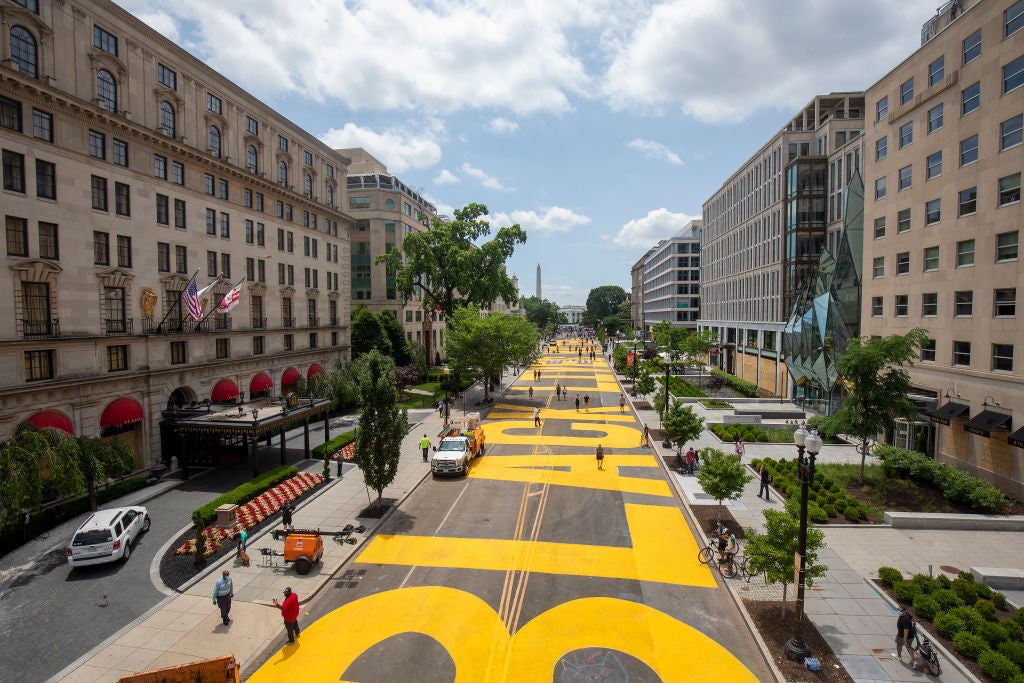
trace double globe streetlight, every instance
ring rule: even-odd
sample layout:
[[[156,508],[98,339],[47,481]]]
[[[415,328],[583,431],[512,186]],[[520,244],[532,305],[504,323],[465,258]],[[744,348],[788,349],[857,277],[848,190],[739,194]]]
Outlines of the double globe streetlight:
[[[815,428],[808,432],[805,424],[801,423],[794,433],[794,442],[798,451],[798,476],[801,486],[799,530],[797,555],[795,559],[797,566],[797,594],[792,636],[785,644],[785,652],[788,658],[795,661],[802,661],[812,654],[803,638],[803,625],[806,565],[805,561],[807,537],[808,515],[808,497],[809,487],[814,478],[816,457],[823,443]]]

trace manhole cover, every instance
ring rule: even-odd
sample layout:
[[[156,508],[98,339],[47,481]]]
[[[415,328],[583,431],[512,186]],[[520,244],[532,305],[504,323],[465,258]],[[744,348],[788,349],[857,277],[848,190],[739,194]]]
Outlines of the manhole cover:
[[[949,574],[955,575],[959,574],[961,570],[955,567],[947,565],[942,565],[938,568],[942,571]]]

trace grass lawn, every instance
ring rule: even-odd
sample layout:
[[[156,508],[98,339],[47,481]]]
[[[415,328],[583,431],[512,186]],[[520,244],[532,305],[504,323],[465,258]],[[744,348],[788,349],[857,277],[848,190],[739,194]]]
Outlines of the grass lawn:
[[[411,388],[423,391],[428,392],[432,394],[441,390],[441,386],[440,382],[427,382],[421,384],[415,385]]]
[[[945,502],[940,491],[933,487],[924,486],[913,481],[887,477],[881,465],[866,465],[864,482],[860,483],[860,464],[818,464],[816,470],[836,481],[842,489],[861,502],[865,508],[871,522],[881,522],[885,511],[913,511],[931,513],[954,512],[971,512],[969,510],[953,506]]]
[[[424,408],[436,408],[438,399],[433,395],[413,393],[404,393],[400,394],[407,399],[399,404],[409,409]]]

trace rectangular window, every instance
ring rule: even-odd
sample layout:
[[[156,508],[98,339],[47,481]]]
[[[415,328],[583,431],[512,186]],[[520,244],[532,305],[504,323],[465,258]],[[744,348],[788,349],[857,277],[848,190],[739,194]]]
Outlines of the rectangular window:
[[[1021,56],[1002,67],[1002,80],[1003,94],[1009,93],[1024,84],[1024,56]]]
[[[264,352],[264,337],[260,336],[254,336],[253,339],[253,355],[262,355]]]
[[[885,176],[882,177],[875,180],[875,199],[879,200],[887,196],[887,180]]]
[[[161,194],[156,194],[156,223],[159,225],[169,225],[169,197]]]
[[[1002,288],[994,290],[994,317],[1015,317],[1016,288]]]
[[[888,137],[884,136],[876,141],[876,160],[881,160],[887,157],[887,138]]]
[[[973,266],[975,262],[975,241],[972,239],[957,242],[957,267],[964,267]]]
[[[1009,204],[1017,203],[1020,201],[1021,179],[1021,174],[1019,172],[999,179],[999,196],[998,205],[1003,206]]]
[[[881,317],[884,312],[883,298],[879,296],[875,297],[872,297],[871,304],[871,313],[872,317]]]
[[[33,136],[38,139],[49,142],[54,142],[53,131],[53,119],[51,114],[37,109],[33,109]]]
[[[15,256],[28,257],[28,224],[27,219],[10,216],[6,216],[5,220],[6,232],[6,247],[8,256]]]
[[[115,213],[120,216],[130,216],[130,186],[123,183],[115,182]]]
[[[21,133],[22,127],[22,119],[21,106],[20,102],[4,97],[0,96],[0,127],[16,131]]]
[[[940,151],[928,156],[926,162],[927,166],[926,179],[929,180],[938,177],[942,175],[942,152]]]
[[[174,199],[174,228],[186,229],[186,204],[185,200],[178,199]]]
[[[907,167],[900,168],[898,172],[898,191],[902,191],[908,189],[912,186],[912,166],[905,166]]]
[[[934,362],[936,355],[936,339],[926,339],[922,344],[920,348],[920,360],[924,362]]]
[[[220,236],[223,238],[230,238],[230,218],[229,214],[225,212],[220,212]]]
[[[118,267],[132,268],[132,255],[131,236],[117,235],[117,245]]]
[[[877,279],[884,276],[884,257],[875,257],[873,260],[873,278]]]
[[[967,341],[953,341],[952,365],[957,366],[970,366],[971,358],[971,343]]]
[[[965,139],[960,142],[960,167],[978,161],[978,136],[974,135]]]
[[[928,70],[928,82],[930,87],[942,82],[944,78],[944,56],[941,56],[931,63]]]
[[[162,64],[158,63],[158,79],[159,83],[173,90],[176,90],[177,77],[176,72]]]
[[[243,205],[247,208],[252,208],[253,204],[253,191],[248,188],[243,188]]]
[[[964,39],[962,44],[963,50],[963,65],[966,65],[981,56],[982,45],[981,36],[981,31],[980,29]]]
[[[217,194],[218,198],[226,200],[228,197],[228,181],[225,179],[218,179],[217,185],[218,189]]]
[[[54,371],[54,350],[25,351],[25,375],[27,381],[34,381],[38,380],[51,379],[55,376]]]
[[[187,248],[182,245],[175,245],[175,272],[182,274],[186,274],[188,271],[187,254]]]
[[[257,262],[257,281],[262,283],[266,283],[266,262],[260,258]]]
[[[159,242],[157,243],[158,251],[158,272],[165,273],[170,272],[170,247],[169,243]]]
[[[874,239],[879,239],[885,237],[886,229],[886,221],[885,217],[884,217],[874,219]]]
[[[38,197],[54,200],[56,199],[56,167],[54,163],[36,159],[36,193]]]
[[[961,114],[965,115],[977,109],[980,105],[980,98],[981,86],[979,81],[969,86],[962,91],[961,96]]]
[[[254,225],[253,221],[249,219],[245,219],[244,224],[245,240],[247,244],[254,244],[255,241],[254,236]]]
[[[357,209],[365,209],[371,207],[371,201],[370,197],[350,197],[350,208]]]
[[[96,176],[91,176],[91,193],[92,209],[102,211],[108,211],[107,179]]]
[[[963,216],[975,214],[977,206],[977,188],[973,187],[959,192],[959,216]]]
[[[923,262],[924,272],[937,271],[939,267],[940,249],[938,245],[924,248]]]
[[[256,222],[256,244],[261,247],[265,246],[265,227],[263,223]]]
[[[973,291],[967,290],[963,291],[958,291],[954,292],[954,315],[960,317],[971,316],[973,313]]]
[[[109,234],[104,232],[94,231],[93,234],[94,260],[94,264],[99,265],[109,265],[110,261],[109,254]]]
[[[288,139],[281,135],[278,135],[278,150],[288,152]]]
[[[252,117],[247,115],[246,118],[246,132],[252,135],[258,135],[259,129],[259,125],[257,120]]]
[[[911,228],[911,210],[908,208],[899,211],[897,217],[898,220],[897,225],[897,232],[901,233],[909,231]]]
[[[216,211],[214,209],[206,208],[206,233],[209,235],[216,235],[217,221]]]
[[[206,97],[208,110],[218,114],[222,114],[222,102],[220,98],[208,92]]]
[[[215,351],[217,359],[225,359],[229,357],[230,353],[230,340],[227,338],[219,338],[215,340]]]
[[[886,95],[876,102],[876,122],[880,121],[884,118],[888,116],[888,99]]]
[[[899,127],[899,146],[901,149],[912,143],[913,139],[913,121],[910,121]]]
[[[25,169],[24,156],[20,154],[3,149],[2,155],[3,177],[3,186],[5,190],[22,193],[25,193]]]
[[[910,78],[900,86],[900,104],[905,104],[913,100],[914,92],[914,79]]]
[[[928,121],[927,126],[927,130],[929,134],[943,128],[943,104],[939,103],[938,105],[928,111],[927,116]]]
[[[894,305],[894,314],[898,317],[906,317],[908,314],[908,295],[902,294],[904,295],[896,295]]]
[[[102,159],[106,160],[105,134],[91,130],[89,132],[89,155],[96,158]]]
[[[264,212],[264,198],[262,193],[255,193],[255,210],[260,212]]]
[[[107,355],[107,361],[108,371],[122,371],[128,369],[128,345],[114,345],[106,347]]]
[[[204,172],[204,192],[208,195],[213,196],[215,191],[215,179],[213,175]]]
[[[167,159],[163,156],[154,154],[153,160],[154,162],[154,176],[166,180],[167,178]]]
[[[304,151],[304,164],[307,166],[312,166],[313,162],[313,158],[312,153],[308,151]]]
[[[1018,258],[1018,231],[1010,231],[1012,232],[1001,233],[996,236],[996,262],[1001,262],[1015,260]]]
[[[278,263],[278,284],[283,286],[286,282],[285,275],[286,271],[285,268],[285,264],[281,263]]]
[[[128,143],[124,141],[114,138],[112,141],[112,161],[116,164],[125,167],[129,166],[128,155]]]
[[[207,273],[208,277],[214,278],[218,276],[218,265],[217,252],[213,251],[206,251]]]
[[[1021,144],[1022,140],[1022,128],[1024,128],[1024,115],[1019,114],[1005,121],[1000,124],[1000,149],[1005,150]]]
[[[246,277],[250,282],[255,281],[255,259],[248,257],[246,259]]]
[[[1008,37],[1019,30],[1024,24],[1024,0],[1019,0],[1004,11],[1004,37]]]
[[[1013,372],[1013,344],[992,344],[992,371]]]
[[[905,275],[910,273],[910,256],[909,252],[901,252],[896,255],[896,275]]]
[[[284,214],[284,206],[283,201],[277,200],[275,204],[275,215],[279,218],[283,218]]]
[[[40,221],[38,225],[39,247],[39,254],[41,259],[59,260],[59,246],[58,225],[52,223]]]
[[[936,292],[922,293],[922,317],[933,317],[937,316],[938,310],[938,295]]]
[[[173,161],[171,162],[172,168],[172,182],[178,185],[184,185],[185,181],[184,179],[185,171],[184,166],[181,162]]]
[[[285,334],[283,342],[285,351],[290,351],[294,349],[294,334]]]
[[[169,343],[170,353],[170,365],[186,364],[187,360],[187,349],[185,341],[174,341]]]
[[[925,214],[926,218],[925,225],[929,226],[939,222],[941,219],[941,199],[934,199],[927,202],[925,206]]]
[[[98,49],[109,53],[115,56],[118,56],[118,38],[107,31],[98,26],[94,25],[93,33],[94,41],[94,47]]]
[[[221,277],[227,278],[231,278],[231,265],[230,254],[226,253],[221,253],[221,266],[220,273]]]
[[[294,253],[294,234],[289,230],[286,234],[286,251],[289,253]]]

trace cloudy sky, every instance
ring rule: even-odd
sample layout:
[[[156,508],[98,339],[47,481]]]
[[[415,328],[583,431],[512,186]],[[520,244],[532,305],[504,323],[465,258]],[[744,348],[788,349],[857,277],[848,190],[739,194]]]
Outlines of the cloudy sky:
[[[660,3],[637,0],[305,0],[116,0],[119,4],[331,146],[366,148],[408,185],[419,190],[445,213],[474,201],[488,205],[494,227],[518,222],[528,233],[528,243],[518,249],[508,269],[519,276],[522,295],[535,295],[535,266],[543,267],[542,295],[561,304],[584,303],[591,288],[611,283],[629,289],[629,268],[651,246],[701,214],[701,205],[735,170],[815,94],[866,88],[918,48],[921,24],[933,14],[940,0],[668,0]]]

